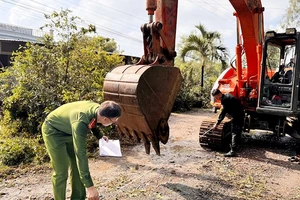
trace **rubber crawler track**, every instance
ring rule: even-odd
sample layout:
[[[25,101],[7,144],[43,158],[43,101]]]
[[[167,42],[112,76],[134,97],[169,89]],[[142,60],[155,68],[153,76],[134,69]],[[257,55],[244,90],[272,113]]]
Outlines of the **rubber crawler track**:
[[[212,128],[216,122],[216,119],[206,119],[208,120],[203,120],[200,126],[199,139],[200,146],[204,148],[205,149],[214,149],[223,150],[227,147],[229,142],[228,138],[228,134],[230,131],[230,124],[228,120],[223,120],[216,130],[212,130]]]

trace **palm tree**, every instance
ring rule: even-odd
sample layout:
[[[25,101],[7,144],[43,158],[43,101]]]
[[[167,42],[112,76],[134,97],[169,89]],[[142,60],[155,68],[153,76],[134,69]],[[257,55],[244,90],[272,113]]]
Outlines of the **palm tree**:
[[[188,56],[194,59],[200,60],[202,65],[201,72],[201,88],[203,88],[203,84],[204,70],[205,66],[208,62],[209,61],[213,62],[218,61],[220,61],[222,65],[222,69],[226,69],[226,61],[228,56],[228,52],[226,47],[224,47],[221,43],[221,37],[220,33],[216,32],[208,32],[205,27],[201,24],[197,25],[199,26],[194,26],[200,31],[200,35],[197,35],[193,33],[183,40],[183,47],[181,50],[181,57],[185,62],[185,58]]]

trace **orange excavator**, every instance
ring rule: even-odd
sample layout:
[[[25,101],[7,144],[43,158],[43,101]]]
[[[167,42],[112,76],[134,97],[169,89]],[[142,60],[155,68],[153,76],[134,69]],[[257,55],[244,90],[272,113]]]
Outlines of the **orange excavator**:
[[[278,136],[288,134],[300,140],[298,120],[300,112],[299,81],[300,83],[299,72],[300,66],[299,59],[300,37],[300,33],[294,28],[289,28],[283,33],[278,33],[274,31],[269,31],[264,34],[263,25],[263,13],[264,9],[261,4],[260,0],[229,0],[236,12],[234,14],[237,20],[237,40],[235,65],[225,70],[220,76],[215,84],[213,89],[217,88],[224,93],[230,93],[239,98],[245,107],[246,115],[244,119],[244,131],[248,132],[252,129],[256,129],[272,131]],[[220,128],[212,131],[211,127],[215,124],[216,119],[204,120],[200,126],[199,141],[201,146],[208,148],[223,148],[228,145],[229,127],[229,123],[225,121],[221,124]],[[220,102],[213,102],[213,107],[220,108]]]
[[[263,8],[260,0],[229,0],[234,8],[237,21],[237,40],[235,65],[225,70],[218,79],[214,87],[220,89],[223,93],[229,92],[241,99],[246,111],[244,130],[257,129],[272,130],[279,135],[287,133],[300,138],[296,131],[296,125],[300,112],[299,81],[300,67],[298,49],[300,45],[300,34],[294,29],[289,29],[284,33],[277,33],[271,30],[264,34],[263,19]],[[146,7],[149,17],[149,22],[141,26],[144,46],[144,54],[139,62],[135,65],[128,65],[117,67],[107,74],[104,81],[104,99],[119,102],[124,112],[117,125],[119,132],[138,141],[142,140],[145,146],[146,154],[150,153],[151,143],[156,153],[160,155],[160,142],[166,144],[169,137],[169,131],[168,120],[177,94],[180,89],[182,77],[178,68],[174,67],[177,16],[178,0],[146,0]],[[216,119],[203,121],[200,127],[199,140],[201,146],[211,148],[224,147],[229,130],[227,121],[222,123],[217,130],[211,130],[212,125],[217,121]],[[215,102],[214,106],[218,107],[221,103]],[[281,68],[276,73],[275,68]]]
[[[174,103],[181,86],[182,78],[179,68],[174,67],[174,59],[176,56],[175,45],[177,18],[178,0],[146,0],[146,7],[149,17],[149,22],[141,26],[141,30],[143,35],[144,54],[139,62],[135,65],[127,65],[117,67],[107,74],[104,81],[104,98],[108,100],[113,100],[119,103],[123,109],[123,113],[118,121],[117,126],[119,132],[138,141],[142,140],[144,142],[146,153],[150,154],[150,145],[151,143],[157,155],[160,155],[160,148],[159,143],[167,144],[169,136],[169,131],[168,120]]]

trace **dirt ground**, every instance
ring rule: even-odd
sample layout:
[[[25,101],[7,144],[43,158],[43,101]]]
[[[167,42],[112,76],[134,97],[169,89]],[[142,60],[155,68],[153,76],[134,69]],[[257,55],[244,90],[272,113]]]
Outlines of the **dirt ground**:
[[[143,144],[122,147],[123,158],[99,157],[89,161],[93,181],[104,200],[160,200],[203,200],[229,200],[246,199],[283,200],[300,199],[300,164],[288,161],[289,156],[294,154],[295,141],[289,137],[284,137],[277,140],[270,140],[263,137],[252,137],[248,136],[243,139],[244,143],[238,157],[232,158],[224,158],[221,152],[207,151],[201,148],[198,141],[200,124],[203,119],[213,117],[213,113],[207,110],[194,110],[179,114],[173,113],[169,119],[170,131],[170,139],[166,145],[161,145],[161,156],[157,156],[152,148],[150,155],[146,155]],[[13,179],[2,180],[0,187],[0,199],[7,200],[42,199],[52,199],[51,176],[51,171],[48,167],[30,171]],[[69,184],[67,195],[70,195]]]

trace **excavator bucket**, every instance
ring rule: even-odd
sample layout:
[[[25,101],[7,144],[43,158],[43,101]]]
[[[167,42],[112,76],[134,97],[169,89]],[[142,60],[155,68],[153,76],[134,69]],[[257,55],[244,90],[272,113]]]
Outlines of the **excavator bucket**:
[[[181,86],[182,78],[179,68],[174,67],[139,65],[125,65],[114,69],[106,75],[104,82],[104,99],[108,100],[112,100],[119,103],[123,110],[122,116],[118,120],[117,125],[119,132],[138,141],[142,140],[144,142],[146,153],[150,155],[150,143],[151,143],[157,155],[160,155],[159,141],[166,145],[169,137],[169,127],[167,122],[170,114],[177,94]]]

